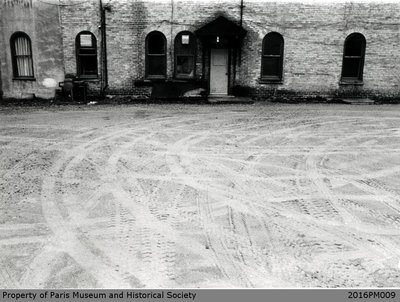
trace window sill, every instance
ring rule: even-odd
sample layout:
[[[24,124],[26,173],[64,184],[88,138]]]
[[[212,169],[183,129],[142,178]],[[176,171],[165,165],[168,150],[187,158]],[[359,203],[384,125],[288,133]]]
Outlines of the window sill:
[[[134,87],[152,87],[152,81],[147,79],[143,79],[145,80],[135,80],[133,81],[134,85]]]
[[[32,77],[15,77],[11,80],[16,81],[36,81],[36,78]]]
[[[165,80],[166,78],[166,76],[164,75],[147,75],[146,78],[148,80]]]
[[[167,82],[167,79],[165,78],[147,78],[143,81],[153,83],[160,83]]]
[[[283,80],[282,79],[272,78],[259,78],[258,82],[260,83],[258,84],[283,84]]]
[[[362,86],[364,84],[363,81],[355,80],[341,80],[339,83],[339,85],[344,86],[351,86],[349,85],[358,86]]]
[[[85,76],[79,75],[81,76],[77,76],[74,80],[74,81],[78,80],[79,82],[79,80],[92,81],[90,80],[94,81],[98,81],[99,79],[100,78],[96,75],[97,76]]]
[[[183,81],[181,82],[192,81],[196,79],[192,76],[193,77],[190,77],[177,76],[173,79],[171,80],[174,81]]]

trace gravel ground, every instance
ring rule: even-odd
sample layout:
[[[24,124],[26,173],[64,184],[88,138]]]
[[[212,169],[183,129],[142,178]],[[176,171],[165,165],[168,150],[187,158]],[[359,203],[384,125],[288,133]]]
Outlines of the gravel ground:
[[[400,106],[300,105],[271,104],[210,106],[208,105],[163,105],[98,106],[31,108],[0,107],[0,287],[5,288],[140,288],[211,288],[356,287],[397,287],[400,283]]]

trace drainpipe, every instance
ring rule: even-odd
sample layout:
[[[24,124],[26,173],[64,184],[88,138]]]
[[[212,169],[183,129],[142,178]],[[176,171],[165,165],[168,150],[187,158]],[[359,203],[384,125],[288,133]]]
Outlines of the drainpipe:
[[[174,74],[175,70],[174,56],[172,48],[174,44],[173,34],[174,10],[174,0],[171,0],[171,14],[170,31],[170,48],[169,46],[170,54],[170,62],[173,62],[172,74]],[[167,77],[168,79],[168,76]]]
[[[244,0],[241,0],[240,3],[240,27],[242,27],[243,23],[243,18],[244,4]],[[240,44],[238,48],[238,66],[241,66],[242,56],[242,50],[241,50],[243,43],[244,42],[240,41]],[[235,71],[236,73],[236,70]]]
[[[61,0],[58,0],[58,15],[59,23],[60,37],[60,41],[62,49],[62,57],[63,62],[62,64],[63,72],[63,76],[64,78],[66,73],[65,61],[64,44],[63,30],[62,23],[62,17],[61,4]],[[61,79],[63,80],[65,78]]]
[[[243,15],[244,5],[243,1],[244,3],[244,0],[241,0],[240,9],[240,27],[242,27],[243,19]]]
[[[107,53],[106,32],[106,11],[110,11],[110,7],[107,5],[103,6],[102,0],[98,0],[100,1],[101,24],[101,41],[102,63],[102,74],[101,79],[102,77],[101,86],[101,92],[103,96],[105,92],[105,91],[108,87],[108,78],[107,57]]]
[[[1,59],[0,61],[0,103],[3,99],[3,95],[2,86],[2,77],[1,70],[2,66],[1,63]]]

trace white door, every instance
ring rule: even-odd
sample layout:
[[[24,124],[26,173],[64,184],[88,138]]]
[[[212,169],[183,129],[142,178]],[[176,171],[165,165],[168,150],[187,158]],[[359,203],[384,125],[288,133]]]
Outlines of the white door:
[[[210,95],[215,96],[223,96],[228,94],[228,49],[211,49],[210,75]]]

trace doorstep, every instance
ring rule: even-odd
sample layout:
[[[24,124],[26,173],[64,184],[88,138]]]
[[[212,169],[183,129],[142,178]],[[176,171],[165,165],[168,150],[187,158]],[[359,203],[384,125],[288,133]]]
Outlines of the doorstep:
[[[346,99],[342,99],[344,103],[350,104],[353,105],[370,105],[375,104],[375,101],[368,98],[348,98]]]
[[[254,101],[247,97],[241,97],[227,96],[223,96],[213,97],[211,94],[208,98],[208,103],[211,104],[254,104]]]

